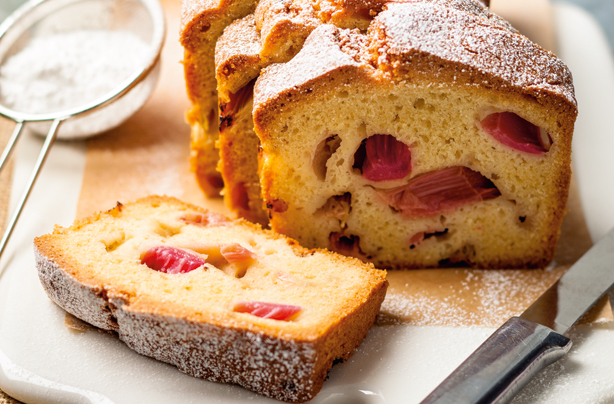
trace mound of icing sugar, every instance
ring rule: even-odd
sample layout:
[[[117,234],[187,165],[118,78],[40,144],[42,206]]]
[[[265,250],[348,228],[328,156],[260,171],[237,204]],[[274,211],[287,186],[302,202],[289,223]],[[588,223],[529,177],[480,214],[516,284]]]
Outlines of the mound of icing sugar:
[[[80,30],[35,38],[19,52],[7,59],[0,69],[0,103],[17,111],[29,113],[48,113],[76,107],[89,103],[111,91],[139,69],[143,64],[147,55],[148,45],[133,33],[126,31]]]

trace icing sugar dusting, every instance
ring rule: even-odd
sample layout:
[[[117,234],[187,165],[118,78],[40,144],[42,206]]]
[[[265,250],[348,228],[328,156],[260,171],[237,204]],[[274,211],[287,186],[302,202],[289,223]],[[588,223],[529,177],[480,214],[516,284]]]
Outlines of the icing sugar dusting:
[[[147,56],[148,46],[139,37],[128,31],[112,31],[85,30],[57,34],[33,39],[26,47],[6,61],[0,70],[0,91],[4,103],[18,111],[32,113],[48,113],[84,105],[114,89],[139,68]]]
[[[449,62],[465,65],[462,69],[471,69],[496,79],[501,80],[509,86],[521,88],[530,93],[552,93],[561,95],[576,106],[571,74],[563,62],[551,53],[532,43],[529,39],[510,30],[501,24],[501,20],[496,18],[490,19],[488,14],[472,13],[449,7],[442,7],[430,2],[388,4],[387,10],[379,14],[372,24],[374,31],[380,30],[384,38],[375,41],[379,50],[383,54],[379,56],[380,63],[393,64],[396,57],[409,57],[417,52]]]
[[[297,88],[309,81],[337,68],[348,66],[363,66],[364,62],[357,61],[360,57],[357,45],[360,40],[356,38],[348,38],[347,36],[359,35],[347,30],[340,30],[333,26],[324,24],[317,28],[309,37],[300,53],[288,63],[272,65],[265,69],[256,84],[254,92],[254,101],[255,109],[257,104],[272,98],[286,89]]]
[[[539,98],[555,97],[558,102],[562,101],[572,108],[576,107],[572,78],[569,70],[561,60],[521,35],[504,20],[488,11],[477,2],[466,0],[434,0],[391,3],[373,19],[366,35],[325,24],[314,30],[308,38],[299,54],[288,62],[263,71],[255,92],[255,111],[268,101],[280,96],[283,92],[308,91],[312,81],[345,66],[360,65],[367,73],[376,67],[381,71],[390,73],[393,80],[411,80],[413,75],[428,77],[429,80],[465,84],[508,91],[512,89],[521,93]],[[343,36],[353,37],[352,41],[362,44],[360,51],[344,48],[341,40]]]
[[[382,306],[378,320],[378,324],[407,324],[420,326],[431,325],[465,327],[478,325],[484,327],[498,327],[511,317],[521,313],[561,275],[561,271],[489,270],[459,270],[458,281],[440,285],[436,294],[430,289],[426,290],[417,289],[405,290],[394,283],[396,278],[390,277],[391,287]]]

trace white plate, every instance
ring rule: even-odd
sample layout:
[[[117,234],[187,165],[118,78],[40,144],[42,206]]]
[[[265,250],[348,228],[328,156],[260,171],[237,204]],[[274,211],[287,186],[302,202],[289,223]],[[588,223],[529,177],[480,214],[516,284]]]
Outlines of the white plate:
[[[0,388],[21,401],[47,403],[214,403],[276,403],[239,387],[211,383],[184,375],[171,366],[134,353],[114,336],[94,331],[75,333],[64,326],[64,312],[48,299],[37,278],[31,246],[34,237],[51,231],[56,222],[68,226],[74,218],[85,160],[85,148],[82,143],[60,144],[55,146],[3,259],[0,269]],[[418,403],[494,330],[482,328],[387,326],[374,328],[349,362],[334,367],[322,391],[312,402],[320,404],[350,404]],[[614,225],[614,159],[610,155],[614,149],[614,63],[605,38],[592,18],[577,8],[563,4],[555,6],[560,55],[573,72],[580,109],[574,141],[574,166],[591,235],[596,240]],[[613,403],[614,373],[611,368],[614,357],[614,325],[608,324],[576,327],[570,335],[575,344],[568,356],[545,370],[515,399],[514,403]],[[20,146],[17,158],[15,184],[24,184],[40,141],[28,136]]]

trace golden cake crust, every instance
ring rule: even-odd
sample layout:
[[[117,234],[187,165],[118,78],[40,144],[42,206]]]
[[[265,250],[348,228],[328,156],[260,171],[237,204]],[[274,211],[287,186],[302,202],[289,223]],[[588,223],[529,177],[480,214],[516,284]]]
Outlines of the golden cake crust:
[[[494,15],[486,12],[478,13],[471,7],[458,9],[443,6],[440,1],[410,1],[406,3],[390,3],[371,23],[368,34],[368,49],[359,47],[345,53],[366,67],[372,67],[386,74],[386,79],[396,82],[405,81],[415,81],[444,83],[448,85],[467,85],[517,94],[534,98],[540,103],[559,110],[564,109],[573,123],[577,114],[577,104],[575,98],[571,73],[565,64],[554,55],[519,34],[504,27]],[[329,56],[312,69],[304,62],[299,70],[293,63],[277,66],[266,71],[266,75],[257,84],[254,114],[259,109],[268,109],[272,103],[279,105],[291,97],[295,97],[309,89],[311,82],[328,72],[338,68],[342,63],[334,58],[349,59],[337,52]],[[476,3],[466,0],[467,5]],[[356,35],[346,38],[360,38]]]

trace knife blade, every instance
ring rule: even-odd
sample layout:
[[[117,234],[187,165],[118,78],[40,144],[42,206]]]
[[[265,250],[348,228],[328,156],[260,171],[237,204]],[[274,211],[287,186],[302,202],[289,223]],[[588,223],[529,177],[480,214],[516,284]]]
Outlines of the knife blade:
[[[424,400],[420,404],[468,404],[507,403],[541,370],[562,357],[571,349],[572,341],[564,335],[614,284],[614,229],[612,229],[568,270],[528,308],[518,317],[513,317],[497,330]]]

